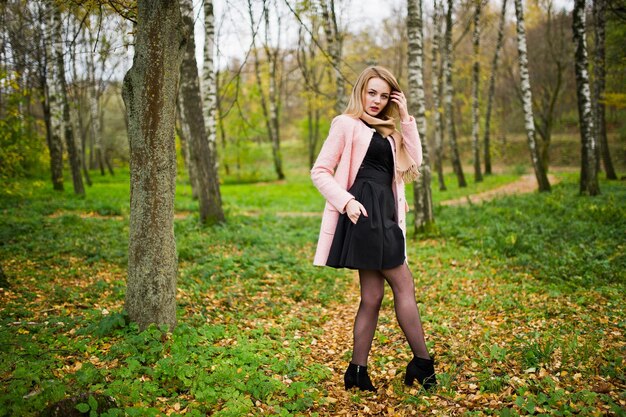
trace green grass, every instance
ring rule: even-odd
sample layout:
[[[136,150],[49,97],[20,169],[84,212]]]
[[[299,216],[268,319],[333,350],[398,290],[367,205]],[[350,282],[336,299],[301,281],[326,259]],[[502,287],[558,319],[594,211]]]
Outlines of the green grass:
[[[184,178],[178,181],[175,228],[179,258],[178,289],[178,327],[171,333],[153,327],[141,334],[123,311],[128,239],[128,171],[118,170],[117,177],[100,177],[84,198],[53,192],[46,181],[20,180],[11,190],[0,195],[0,260],[11,286],[0,293],[0,416],[36,416],[47,404],[83,392],[113,395],[120,409],[107,415],[272,415],[336,415],[340,410],[382,405],[426,413],[477,415],[624,415],[624,342],[626,319],[623,305],[625,260],[626,190],[622,183],[601,183],[603,194],[597,198],[578,197],[576,179],[566,174],[551,193],[509,197],[478,205],[436,208],[437,233],[408,241],[409,259],[418,287],[418,297],[431,349],[437,356],[441,386],[438,397],[424,397],[403,388],[400,380],[382,372],[400,366],[398,360],[406,356],[406,348],[387,297],[371,360],[376,380],[390,388],[374,400],[362,394],[346,394],[328,384],[338,378],[331,371],[344,365],[348,347],[339,347],[336,365],[312,357],[311,341],[323,338],[321,331],[332,309],[345,302],[352,278],[349,273],[311,266],[320,217],[292,215],[298,212],[322,212],[323,202],[303,171],[282,182],[222,185],[227,224],[210,228],[198,225],[197,205]],[[515,180],[515,175],[487,177],[484,183],[457,190],[449,176],[449,195],[435,191],[435,201],[455,198]],[[337,406],[328,402],[327,397],[341,398]],[[352,323],[337,324],[349,332]],[[466,411],[453,411],[458,403]],[[609,391],[597,388],[608,383]]]

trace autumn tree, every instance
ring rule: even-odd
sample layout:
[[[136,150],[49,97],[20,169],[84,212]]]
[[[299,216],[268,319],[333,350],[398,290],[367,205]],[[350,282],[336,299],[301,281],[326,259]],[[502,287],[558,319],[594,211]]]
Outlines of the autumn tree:
[[[279,122],[280,94],[280,88],[278,64],[280,49],[270,44],[270,40],[269,7],[268,0],[263,0],[262,4],[263,8],[261,20],[263,20],[265,37],[263,46],[266,56],[268,69],[269,87],[266,92],[263,84],[263,80],[261,68],[261,58],[256,44],[257,28],[258,23],[255,19],[252,0],[247,1],[250,25],[253,34],[251,47],[254,59],[254,70],[256,78],[256,82],[259,93],[261,105],[265,122],[267,134],[271,144],[275,171],[279,181],[285,178],[282,162],[282,154],[280,148],[280,126]],[[278,25],[280,29],[280,20]]]
[[[546,173],[540,159],[535,136],[535,130],[532,103],[532,96],[528,66],[528,59],[526,35],[522,0],[514,0],[516,15],[517,42],[518,52],[518,63],[520,79],[520,88],[522,96],[525,126],[530,154],[538,185],[540,191],[550,191],[551,187]]]
[[[139,323],[141,330],[153,323],[173,328],[176,324],[176,292],[177,258],[173,224],[175,188],[176,182],[176,159],[174,133],[178,87],[180,68],[185,48],[185,32],[177,0],[138,0],[135,51],[132,67],[124,77],[123,94],[129,120],[130,164],[130,215],[127,289],[125,307],[131,319]]]
[[[335,4],[335,0],[319,0],[321,8],[322,22],[326,38],[327,46],[327,52],[330,58],[330,62],[333,68],[334,77],[336,88],[336,93],[334,107],[336,114],[342,114],[347,105],[347,99],[345,85],[346,80],[341,71],[341,67],[343,52],[343,45],[344,37],[339,28]]]
[[[553,0],[547,0],[544,7],[539,9],[542,18],[534,27],[527,31],[527,42],[535,46],[528,51],[528,62],[529,72],[533,74],[532,95],[534,128],[537,134],[536,139],[539,158],[544,172],[548,173],[550,162],[549,154],[553,131],[560,117],[567,107],[567,98],[564,94],[568,83],[567,69],[573,61],[573,54],[571,36],[568,29],[571,25],[569,16],[564,10],[556,12]],[[523,93],[519,84],[515,83],[515,92],[523,106]],[[508,68],[513,80],[512,68]]]
[[[480,20],[482,8],[482,0],[473,0],[475,9],[473,19],[473,35],[472,39],[473,49],[472,80],[472,144],[473,154],[474,176],[475,183],[483,181],[480,159],[479,121],[479,108],[480,64]]]
[[[457,143],[456,128],[454,118],[454,108],[453,104],[454,90],[452,73],[453,61],[452,26],[453,0],[447,0],[447,8],[445,21],[446,25],[444,42],[443,65],[444,87],[444,97],[446,124],[452,162],[453,170],[457,178],[459,187],[466,187],[467,185],[464,175],[461,161]]]
[[[592,99],[594,119],[595,133],[603,164],[607,179],[617,179],[608,144],[605,119],[606,107],[604,100],[606,81],[605,42],[606,18],[606,4],[607,0],[593,0],[594,33],[595,35],[594,57],[593,66],[594,70],[593,93]]]
[[[68,89],[65,72],[65,52],[63,36],[63,26],[61,12],[58,6],[50,3],[49,12],[52,20],[51,25],[53,29],[53,36],[55,48],[56,76],[55,82],[58,86],[59,92],[60,105],[62,109],[60,117],[62,117],[62,128],[65,141],[69,156],[69,162],[72,176],[74,192],[78,195],[85,195],[85,191],[81,171],[81,167],[79,151],[77,147],[72,124],[70,117],[70,106],[68,94]]]
[[[600,191],[597,175],[598,167],[596,148],[597,147],[592,115],[586,39],[586,25],[585,0],[575,0],[573,12],[573,29],[575,48],[575,67],[577,91],[577,97],[581,143],[581,160],[580,193],[592,196],[598,195]]]
[[[415,116],[422,147],[423,161],[420,170],[420,174],[413,184],[415,213],[414,226],[416,232],[422,232],[429,229],[434,222],[433,207],[431,187],[431,173],[429,163],[428,143],[426,135],[425,97],[424,90],[423,35],[422,0],[408,0],[407,9],[408,59],[408,98],[409,112]]]
[[[431,48],[431,78],[433,102],[434,126],[435,160],[434,165],[438,175],[439,189],[442,191],[446,190],[445,181],[443,171],[443,139],[444,131],[441,98],[443,91],[443,75],[441,61],[442,52],[441,49],[441,26],[443,15],[443,0],[434,0],[433,23],[433,32]]]
[[[303,24],[299,25],[298,36],[298,47],[296,51],[296,57],[304,82],[304,87],[302,94],[306,103],[307,131],[307,146],[309,167],[313,165],[315,160],[320,140],[320,120],[322,113],[321,107],[318,103],[322,101],[323,95],[319,87],[326,72],[324,66],[320,64],[319,59],[320,54],[313,38],[312,33],[316,33],[320,26],[319,18],[313,13],[311,13],[311,33],[308,33]]]
[[[222,206],[217,167],[215,148],[211,147],[205,124],[205,118],[202,103],[200,81],[195,53],[193,6],[192,0],[180,0],[182,19],[186,29],[186,48],[181,65],[181,76],[179,98],[182,111],[182,121],[186,128],[188,133],[187,137],[191,164],[195,167],[199,205],[200,221],[204,224],[213,224],[225,221]]]

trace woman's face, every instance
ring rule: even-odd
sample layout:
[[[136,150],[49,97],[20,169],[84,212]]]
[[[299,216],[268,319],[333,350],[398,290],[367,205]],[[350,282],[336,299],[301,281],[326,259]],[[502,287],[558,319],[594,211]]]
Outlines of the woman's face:
[[[368,81],[366,88],[363,101],[364,107],[364,111],[371,116],[374,117],[381,113],[388,103],[390,98],[391,88],[387,82],[380,78],[373,78]]]

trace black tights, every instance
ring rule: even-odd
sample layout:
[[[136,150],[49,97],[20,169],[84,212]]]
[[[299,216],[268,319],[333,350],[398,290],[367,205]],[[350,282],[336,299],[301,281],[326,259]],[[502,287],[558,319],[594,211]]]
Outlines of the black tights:
[[[352,363],[364,366],[367,362],[377,324],[380,307],[383,299],[385,280],[389,283],[393,291],[396,316],[399,324],[409,344],[414,356],[429,359],[422,326],[415,297],[415,289],[412,275],[406,263],[397,267],[385,270],[359,270],[361,293],[361,299],[354,325],[354,342]]]

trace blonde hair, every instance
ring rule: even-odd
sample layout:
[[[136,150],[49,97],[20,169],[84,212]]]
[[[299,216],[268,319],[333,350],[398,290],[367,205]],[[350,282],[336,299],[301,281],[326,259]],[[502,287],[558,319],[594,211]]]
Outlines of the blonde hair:
[[[364,97],[367,87],[369,81],[374,78],[379,78],[386,82],[390,87],[392,91],[401,91],[399,84],[394,76],[387,68],[380,66],[371,66],[362,71],[357,80],[354,86],[347,106],[344,114],[352,116],[357,118],[361,117],[364,112]],[[397,118],[399,114],[398,105],[390,100],[386,106],[376,117],[385,120],[389,118]]]

